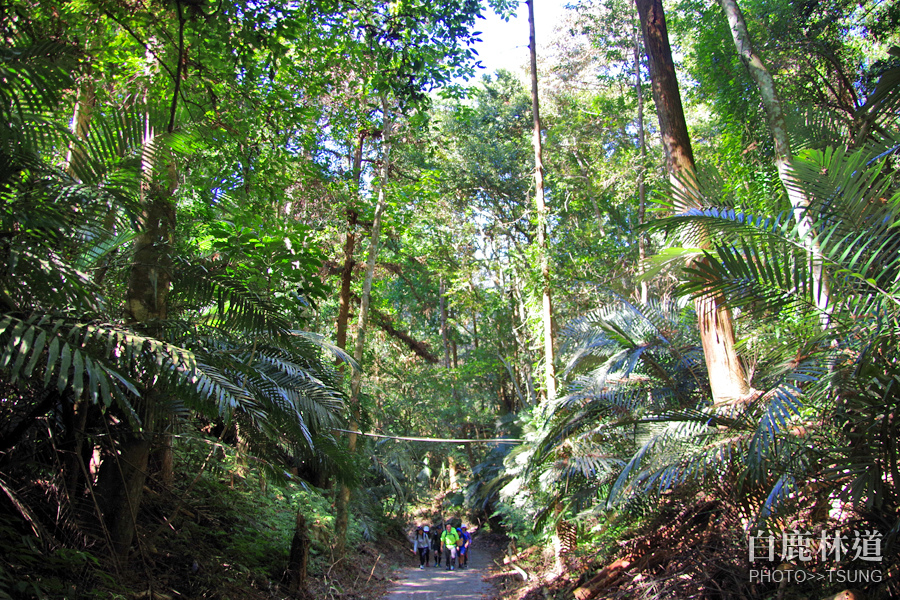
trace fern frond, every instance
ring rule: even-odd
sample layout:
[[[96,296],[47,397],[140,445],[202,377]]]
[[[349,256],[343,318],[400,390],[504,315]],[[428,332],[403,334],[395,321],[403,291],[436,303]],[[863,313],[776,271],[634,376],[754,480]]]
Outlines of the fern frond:
[[[39,246],[27,248],[13,246],[10,250],[12,267],[8,276],[13,289],[7,289],[8,297],[22,310],[40,309],[49,311],[58,308],[63,308],[90,314],[100,314],[103,310],[103,298],[96,285],[86,273],[79,270],[48,247]]]
[[[900,67],[894,66],[885,71],[880,78],[873,93],[869,97],[859,113],[870,113],[873,121],[880,118],[891,119],[896,117],[896,111],[900,104]],[[890,47],[889,54],[895,57],[900,56],[900,47]]]
[[[18,159],[46,145],[48,141],[56,138],[65,130],[57,124],[54,111],[61,101],[65,91],[73,87],[70,72],[73,61],[71,49],[57,42],[46,41],[34,44],[0,48],[0,152]]]
[[[270,299],[250,289],[246,285],[231,278],[225,273],[224,265],[197,263],[179,260],[173,281],[172,303],[200,308],[200,318],[207,326],[225,329],[237,329],[251,333],[267,334],[276,337],[282,336],[291,330],[291,324],[283,318]]]

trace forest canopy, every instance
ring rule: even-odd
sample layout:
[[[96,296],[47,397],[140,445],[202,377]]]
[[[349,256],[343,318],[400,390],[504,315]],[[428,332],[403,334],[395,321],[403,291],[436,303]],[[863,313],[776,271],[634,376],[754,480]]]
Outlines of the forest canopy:
[[[483,72],[476,51],[482,17],[516,12],[511,0],[305,0],[301,2],[14,0],[0,9],[0,529],[11,543],[0,549],[0,598],[91,597],[129,585],[210,592],[204,586],[239,562],[239,588],[299,598],[361,544],[401,537],[410,520],[464,519],[525,545],[554,550],[546,594],[584,599],[615,591],[624,597],[785,598],[838,593],[849,585],[780,587],[772,572],[868,573],[853,586],[875,598],[900,595],[900,263],[898,159],[900,148],[900,4],[884,1],[582,0],[570,3],[552,40],[535,40],[533,3],[518,71]],[[190,543],[217,544],[226,543],[241,559],[194,556]],[[241,526],[222,496],[261,519]],[[165,577],[162,557],[192,567]],[[780,541],[762,560],[751,549],[764,540]],[[390,441],[391,436],[492,442]]]

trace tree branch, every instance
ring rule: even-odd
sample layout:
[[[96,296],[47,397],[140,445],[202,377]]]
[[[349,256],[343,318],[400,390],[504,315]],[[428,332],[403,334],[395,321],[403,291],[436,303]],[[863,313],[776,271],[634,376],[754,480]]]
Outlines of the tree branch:
[[[180,91],[181,79],[183,75],[184,55],[184,28],[186,20],[184,17],[182,6],[180,0],[176,0],[175,4],[177,8],[179,24],[178,25],[178,53],[174,87],[170,111],[170,117],[167,130],[170,134],[174,131],[175,119],[177,105],[177,101]]]

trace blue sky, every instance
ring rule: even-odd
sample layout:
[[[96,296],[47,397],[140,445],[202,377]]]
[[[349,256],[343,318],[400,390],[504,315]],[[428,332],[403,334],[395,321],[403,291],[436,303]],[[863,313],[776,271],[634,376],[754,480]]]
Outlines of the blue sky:
[[[476,26],[482,33],[482,42],[477,44],[475,48],[485,68],[481,73],[492,73],[498,69],[503,68],[516,72],[519,67],[527,66],[529,58],[528,49],[529,34],[527,6],[523,0],[520,5],[516,17],[504,22],[489,10],[486,19],[477,21]],[[549,43],[554,28],[565,10],[565,5],[572,0],[535,0],[536,37],[539,50],[541,46]]]

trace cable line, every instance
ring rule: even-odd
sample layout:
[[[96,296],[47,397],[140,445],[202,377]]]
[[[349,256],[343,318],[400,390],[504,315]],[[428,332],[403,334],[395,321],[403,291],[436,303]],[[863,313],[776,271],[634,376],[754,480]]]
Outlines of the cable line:
[[[331,430],[347,433],[351,433],[359,435],[380,438],[408,441],[416,441],[436,443],[485,443],[514,444],[523,443],[521,439],[502,438],[484,439],[468,439],[446,438],[413,437],[395,436],[347,430],[345,429],[334,428]]]

